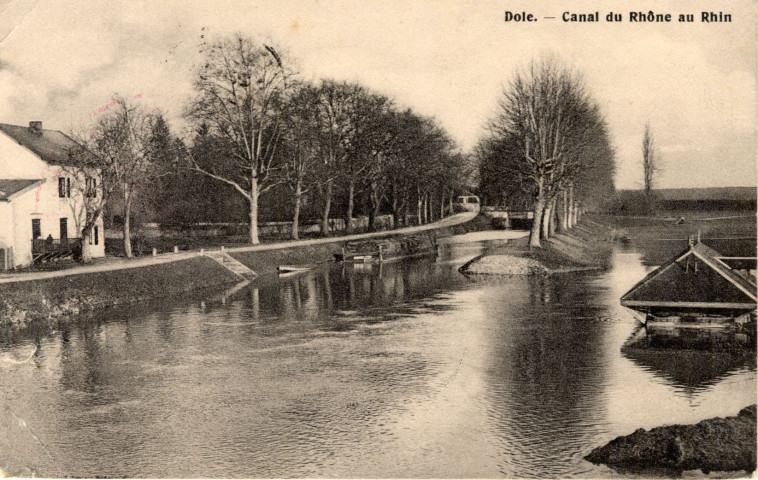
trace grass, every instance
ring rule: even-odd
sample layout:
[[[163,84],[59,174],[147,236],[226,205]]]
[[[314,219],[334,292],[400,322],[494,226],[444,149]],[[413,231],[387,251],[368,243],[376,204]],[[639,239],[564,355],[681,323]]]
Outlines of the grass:
[[[529,248],[528,243],[528,237],[513,240],[490,251],[490,255],[509,255],[536,260],[553,272],[572,270],[580,270],[590,268],[604,268],[608,266],[611,249],[609,231],[608,227],[595,223],[585,222],[565,233],[555,235],[548,240],[542,240],[542,248]]]
[[[53,278],[0,284],[0,323],[18,323],[30,320],[48,319],[113,305],[135,303],[151,298],[174,295],[182,292],[239,282],[239,278],[210,258],[197,257],[190,259],[141,267],[107,271]]]
[[[699,234],[702,242],[727,256],[756,256],[756,223],[755,210],[735,210],[733,211],[716,211],[662,212],[654,217],[635,217],[600,215],[590,215],[589,218],[612,227],[615,238],[631,245],[643,254],[643,261],[649,265],[659,265],[687,248],[688,238]]]

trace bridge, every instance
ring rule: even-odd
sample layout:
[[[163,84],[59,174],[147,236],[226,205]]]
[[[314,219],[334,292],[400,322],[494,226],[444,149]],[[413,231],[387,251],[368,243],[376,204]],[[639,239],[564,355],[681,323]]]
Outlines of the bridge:
[[[510,229],[514,227],[514,223],[523,228],[530,224],[533,221],[534,215],[533,211],[519,210],[512,210],[505,207],[484,206],[481,210],[483,214],[492,220],[495,227]]]

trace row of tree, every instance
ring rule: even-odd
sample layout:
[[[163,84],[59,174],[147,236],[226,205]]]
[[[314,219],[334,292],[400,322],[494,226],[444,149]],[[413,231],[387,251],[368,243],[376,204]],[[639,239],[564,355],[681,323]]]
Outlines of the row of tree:
[[[595,100],[591,97],[580,75],[563,65],[554,58],[534,61],[515,75],[504,90],[496,112],[489,124],[488,134],[477,145],[475,155],[479,162],[480,190],[486,203],[497,204],[518,210],[531,209],[535,215],[529,241],[530,246],[539,247],[541,238],[548,238],[557,230],[571,228],[575,223],[580,209],[589,207],[613,193],[614,157],[606,123]]]
[[[442,216],[452,209],[453,198],[468,177],[464,158],[450,137],[434,120],[396,107],[391,100],[356,83],[323,80],[315,84],[299,79],[286,55],[280,50],[240,35],[202,44],[203,63],[195,72],[194,97],[187,105],[186,118],[192,126],[190,135],[180,138],[172,134],[162,114],[144,108],[140,102],[116,97],[112,109],[98,116],[95,126],[85,134],[75,136],[79,147],[72,152],[71,167],[79,170],[76,178],[99,177],[98,194],[86,196],[87,221],[81,226],[84,240],[107,205],[118,205],[122,213],[125,256],[132,256],[130,222],[135,201],[159,203],[162,209],[179,212],[183,202],[202,201],[186,197],[188,193],[202,194],[187,187],[200,176],[226,186],[225,193],[234,192],[247,203],[250,244],[260,243],[258,223],[262,195],[270,196],[273,204],[283,198],[291,205],[292,238],[298,239],[302,207],[319,211],[321,233],[328,234],[334,198],[344,199],[342,213],[347,231],[352,231],[357,199],[367,215],[372,230],[380,213],[392,213],[395,225],[408,224],[413,217],[419,224]]]

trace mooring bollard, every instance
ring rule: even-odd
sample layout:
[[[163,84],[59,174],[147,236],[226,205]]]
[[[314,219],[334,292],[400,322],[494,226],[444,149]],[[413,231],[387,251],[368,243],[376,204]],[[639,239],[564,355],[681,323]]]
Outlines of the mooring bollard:
[[[174,248],[174,253],[179,253],[179,249],[178,246],[175,245]]]
[[[203,248],[200,249],[200,254],[203,255],[204,255],[205,252]]]
[[[157,248],[153,248],[152,251],[152,256],[157,256]]]
[[[222,252],[225,251],[225,247],[223,246],[221,246],[221,250]]]

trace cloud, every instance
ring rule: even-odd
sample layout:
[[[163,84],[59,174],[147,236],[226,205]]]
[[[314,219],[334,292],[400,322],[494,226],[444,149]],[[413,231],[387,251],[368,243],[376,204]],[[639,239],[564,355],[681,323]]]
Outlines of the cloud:
[[[731,3],[735,18],[746,19],[732,25],[571,25],[562,23],[504,24],[501,2],[449,0],[443,2],[329,1],[240,2],[208,0],[201,7],[173,1],[145,2],[46,0],[33,8],[24,2],[8,1],[0,18],[0,39],[7,30],[7,39],[0,44],[0,121],[23,124],[35,118],[62,130],[85,120],[116,93],[132,97],[141,93],[142,102],[166,112],[174,125],[180,124],[182,109],[191,95],[192,67],[200,61],[197,50],[201,33],[209,37],[239,32],[271,37],[299,61],[300,70],[306,78],[327,77],[357,81],[395,98],[398,104],[437,118],[466,149],[475,144],[506,83],[517,67],[545,53],[553,53],[583,72],[589,89],[598,100],[608,120],[618,153],[620,187],[637,183],[641,134],[647,120],[653,127],[659,147],[671,163],[663,179],[675,183],[677,169],[699,164],[697,183],[706,184],[716,178],[714,165],[728,153],[735,171],[717,177],[735,182],[754,182],[748,175],[755,163],[756,97],[755,40],[755,5],[749,1]],[[543,2],[534,8],[539,15],[559,15],[566,7],[560,2]],[[656,2],[656,10],[675,12],[685,8],[678,2]],[[628,2],[604,3],[603,11],[629,11]],[[571,9],[591,11],[601,8],[588,1],[578,0]],[[686,7],[695,12],[709,4],[705,1]]]

